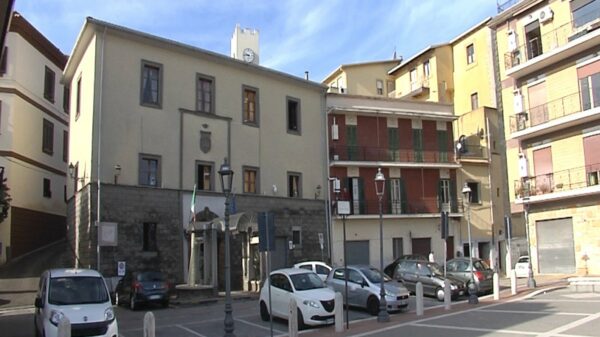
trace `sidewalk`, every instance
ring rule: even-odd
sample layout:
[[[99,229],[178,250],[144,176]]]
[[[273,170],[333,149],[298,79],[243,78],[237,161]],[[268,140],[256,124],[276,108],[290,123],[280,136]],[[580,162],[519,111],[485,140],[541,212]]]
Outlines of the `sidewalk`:
[[[493,295],[484,296],[479,298],[479,305],[469,305],[466,299],[459,302],[453,302],[450,310],[445,310],[442,303],[435,307],[425,308],[423,316],[417,316],[415,311],[394,314],[390,315],[390,322],[382,323],[377,322],[377,317],[373,317],[358,321],[354,321],[350,322],[349,329],[338,333],[335,332],[335,326],[325,327],[301,333],[303,337],[322,336],[343,337],[358,336],[371,333],[376,330],[385,329],[391,329],[399,325],[406,324],[414,321],[432,318],[458,312],[472,310],[487,304],[504,302],[536,292],[557,287],[566,287],[568,275],[539,275],[534,277],[537,284],[536,289],[531,289],[527,288],[527,278],[517,279],[517,295],[511,295],[510,282],[510,278],[501,278],[500,281],[501,288],[499,301],[494,301]]]

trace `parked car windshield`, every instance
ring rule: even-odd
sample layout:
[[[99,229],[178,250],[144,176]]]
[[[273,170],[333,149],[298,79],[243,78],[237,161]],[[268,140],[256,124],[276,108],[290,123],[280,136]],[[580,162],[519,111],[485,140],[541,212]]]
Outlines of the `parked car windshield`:
[[[485,270],[490,269],[489,265],[484,261],[482,260],[476,260],[478,261],[473,261],[474,269],[478,271],[482,271]]]
[[[325,286],[322,280],[317,274],[311,272],[309,273],[303,273],[290,275],[290,278],[294,286],[295,290],[301,291],[319,288],[324,288]]]
[[[103,303],[108,301],[108,295],[103,278],[98,277],[59,277],[50,279],[48,302],[55,305],[86,304],[95,303]]]
[[[138,275],[138,280],[141,282],[147,282],[152,281],[157,282],[161,282],[165,280],[165,278],[163,274],[159,272],[143,272]]]
[[[361,268],[360,270],[371,283],[380,283],[381,281],[380,274],[379,270],[378,270],[374,268]],[[384,282],[387,282],[392,280],[385,274],[384,275]]]
[[[434,263],[428,263],[427,265],[431,271],[432,273],[432,275],[443,275],[443,272],[438,264]]]

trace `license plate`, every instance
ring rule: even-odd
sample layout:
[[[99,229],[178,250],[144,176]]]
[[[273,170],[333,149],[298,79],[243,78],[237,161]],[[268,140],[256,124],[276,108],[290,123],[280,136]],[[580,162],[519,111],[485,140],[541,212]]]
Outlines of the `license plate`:
[[[459,296],[465,295],[464,294],[465,292],[461,290],[460,292],[459,290]]]
[[[330,318],[326,320],[326,324],[333,324],[334,322],[334,318]]]
[[[161,297],[161,295],[152,295],[148,297],[150,298],[148,299],[153,300],[160,299]]]

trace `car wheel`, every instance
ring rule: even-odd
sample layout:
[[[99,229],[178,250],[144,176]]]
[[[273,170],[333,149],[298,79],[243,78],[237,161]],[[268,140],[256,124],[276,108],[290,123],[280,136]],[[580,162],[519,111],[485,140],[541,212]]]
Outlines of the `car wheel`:
[[[261,301],[260,306],[260,315],[262,320],[265,321],[269,321],[270,317],[267,307],[265,303]]]
[[[374,316],[378,314],[379,310],[379,299],[373,296],[372,296],[368,298],[367,303],[367,309],[368,313]]]
[[[306,328],[307,327],[305,323],[304,322],[303,316],[301,311],[298,307],[297,309],[297,314],[298,326],[298,330],[302,330]]]
[[[138,306],[137,307],[134,297],[134,296],[133,292],[130,296],[129,306],[132,311],[134,311],[136,310]]]
[[[437,288],[435,293],[438,300],[439,301],[444,301],[444,289],[440,288]]]

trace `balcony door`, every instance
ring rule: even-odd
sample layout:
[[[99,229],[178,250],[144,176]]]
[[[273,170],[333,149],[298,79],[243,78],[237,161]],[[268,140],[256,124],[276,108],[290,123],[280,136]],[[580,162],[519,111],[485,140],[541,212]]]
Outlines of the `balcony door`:
[[[597,149],[600,149],[600,134],[589,136],[583,138],[584,151],[585,161],[585,168],[587,179],[587,186],[591,186],[600,184],[600,151]]]
[[[529,60],[538,56],[542,54],[543,50],[542,43],[539,20],[538,22],[537,20],[525,26],[527,55]]]
[[[401,179],[390,179],[390,191],[391,213],[394,214],[402,214],[402,183]]]
[[[546,85],[545,81],[528,87],[528,99],[529,103],[530,125],[533,126],[541,124],[545,122],[549,119],[547,107],[547,102]]]
[[[551,192],[554,186],[553,181],[553,175],[552,156],[551,147],[547,147],[533,151],[535,179],[535,190],[534,190],[536,194],[543,194]]]

